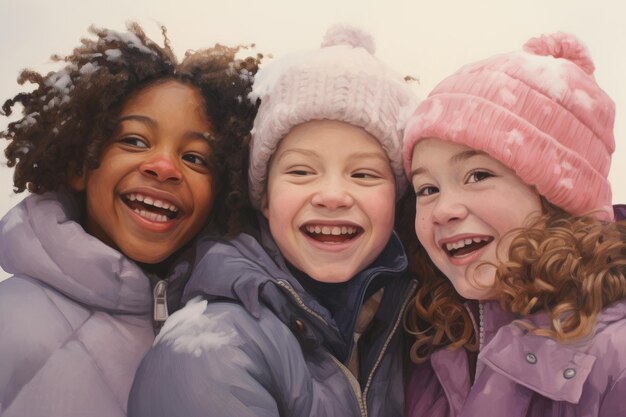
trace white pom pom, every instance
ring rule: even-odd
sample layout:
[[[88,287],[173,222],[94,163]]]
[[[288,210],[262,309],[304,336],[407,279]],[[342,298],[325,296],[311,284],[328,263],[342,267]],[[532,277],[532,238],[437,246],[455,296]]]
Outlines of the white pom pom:
[[[335,24],[328,29],[322,42],[321,47],[328,47],[338,45],[348,45],[354,47],[354,48],[361,47],[367,50],[370,54],[374,54],[376,49],[374,40],[370,34],[359,28],[344,24]]]

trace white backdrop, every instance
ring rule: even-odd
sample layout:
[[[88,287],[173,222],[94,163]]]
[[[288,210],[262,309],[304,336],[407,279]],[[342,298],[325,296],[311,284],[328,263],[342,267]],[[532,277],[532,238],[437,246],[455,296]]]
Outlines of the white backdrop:
[[[614,202],[626,202],[626,92],[626,25],[622,24],[626,11],[626,2],[619,0],[470,0],[322,0],[309,1],[289,0],[107,0],[103,1],[83,0],[0,0],[0,101],[30,87],[17,85],[16,79],[21,68],[30,68],[46,72],[58,67],[50,65],[49,55],[70,53],[91,25],[124,30],[126,21],[137,20],[155,41],[161,41],[159,25],[165,24],[173,47],[180,58],[187,49],[198,49],[218,42],[230,45],[256,43],[258,50],[278,56],[294,50],[317,47],[327,27],[334,22],[349,22],[369,30],[376,39],[377,55],[403,74],[412,75],[420,80],[417,90],[422,98],[441,79],[466,63],[498,53],[520,49],[524,42],[531,37],[560,30],[574,33],[587,44],[596,65],[596,80],[616,102],[617,116],[615,129],[617,146],[610,175],[614,192]],[[12,194],[11,173],[2,154],[0,158],[0,217],[24,196]],[[8,119],[0,117],[0,129],[4,129]],[[0,269],[0,279],[6,275]]]

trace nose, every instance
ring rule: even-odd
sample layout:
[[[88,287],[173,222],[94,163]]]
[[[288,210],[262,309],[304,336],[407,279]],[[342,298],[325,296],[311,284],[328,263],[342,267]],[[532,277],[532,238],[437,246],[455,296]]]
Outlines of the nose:
[[[445,224],[457,220],[463,219],[467,216],[468,212],[467,206],[463,202],[461,197],[452,193],[446,193],[440,192],[432,213],[434,223],[439,224]]]
[[[174,156],[161,152],[144,161],[140,166],[140,171],[145,175],[153,178],[161,182],[171,181],[176,182],[180,181],[182,177],[182,174],[176,163],[176,160]]]
[[[348,189],[344,186],[340,180],[329,180],[320,184],[320,188],[313,196],[311,200],[312,205],[318,208],[325,208],[333,210],[349,208],[354,204],[354,200]]]

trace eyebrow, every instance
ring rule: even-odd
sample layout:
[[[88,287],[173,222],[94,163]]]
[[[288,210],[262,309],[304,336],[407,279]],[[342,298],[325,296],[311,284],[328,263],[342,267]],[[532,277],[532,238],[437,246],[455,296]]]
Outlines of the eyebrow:
[[[203,140],[207,142],[212,149],[214,145],[215,137],[212,133],[208,131],[202,132],[192,130],[185,133],[184,138],[191,139],[199,139]],[[152,128],[158,128],[158,123],[150,117],[139,115],[127,115],[119,118],[118,121],[118,125],[125,121],[132,120],[145,124]]]
[[[298,154],[305,156],[310,157],[320,158],[319,154],[314,151],[303,149],[295,148],[297,149],[290,149],[285,151],[279,155],[276,161],[280,161],[285,156],[293,153]],[[380,154],[375,152],[361,152],[350,155],[349,158],[351,160],[366,158],[373,158],[389,163],[389,161],[386,156]]]
[[[127,116],[123,116],[118,119],[118,123],[121,123],[128,120],[133,120],[141,122],[150,126],[151,127],[156,127],[157,123],[152,119],[146,116],[136,115],[125,115]]]
[[[350,155],[350,159],[368,158],[372,158],[379,159],[387,163],[389,163],[389,159],[384,155],[377,152],[361,152]]]
[[[289,149],[284,151],[280,154],[276,160],[278,161],[282,159],[287,155],[294,153],[297,154],[301,154],[307,156],[315,157],[319,157],[319,156],[316,152],[304,149],[301,149],[298,148],[294,149]]]
[[[486,155],[484,152],[471,149],[459,153],[454,155],[450,158],[449,163],[454,164],[461,162],[476,156],[481,156]],[[411,171],[410,179],[416,176],[426,173],[428,171],[424,168],[417,168]]]

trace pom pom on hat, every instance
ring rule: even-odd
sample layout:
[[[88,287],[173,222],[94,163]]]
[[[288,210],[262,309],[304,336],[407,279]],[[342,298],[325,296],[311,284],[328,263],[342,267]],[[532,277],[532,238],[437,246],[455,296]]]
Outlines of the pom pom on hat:
[[[363,48],[373,55],[376,51],[374,39],[370,34],[358,28],[343,24],[335,24],[329,28],[321,44],[321,48],[339,45],[348,45],[355,48],[359,47]]]
[[[397,198],[401,197],[407,185],[402,163],[402,135],[407,107],[413,109],[418,101],[402,76],[393,71],[373,55],[375,48],[373,38],[362,30],[345,25],[335,25],[329,29],[319,49],[293,53],[277,59],[256,74],[251,99],[260,98],[261,102],[252,131],[248,176],[250,201],[258,209],[266,189],[268,165],[281,140],[296,126],[314,120],[331,120],[348,123],[362,128],[377,139],[388,158],[395,177]]]
[[[576,64],[588,74],[592,76],[595,70],[595,66],[585,45],[580,42],[578,38],[570,34],[559,32],[558,33],[532,38],[522,47],[527,52],[542,56],[551,56],[555,58],[561,58],[566,59]]]
[[[421,102],[408,122],[405,130],[403,155],[406,173],[410,173],[411,160],[416,142],[426,138],[437,138],[464,145],[484,152],[513,170],[522,181],[536,188],[539,193],[553,204],[573,215],[580,215],[592,212],[599,218],[612,219],[611,188],[607,178],[615,145],[613,131],[615,108],[613,101],[597,84],[592,74],[595,67],[585,46],[572,35],[559,33],[531,39],[524,46],[524,52],[502,54],[465,66],[436,86],[427,99]]]

